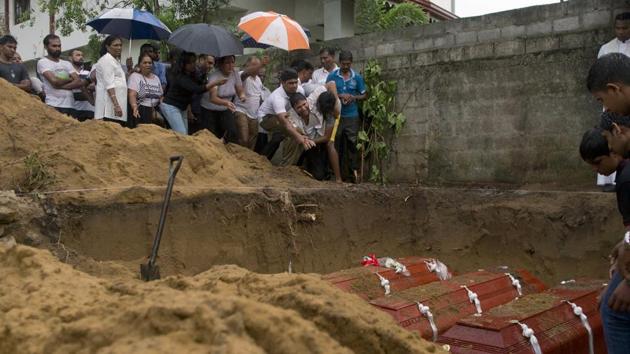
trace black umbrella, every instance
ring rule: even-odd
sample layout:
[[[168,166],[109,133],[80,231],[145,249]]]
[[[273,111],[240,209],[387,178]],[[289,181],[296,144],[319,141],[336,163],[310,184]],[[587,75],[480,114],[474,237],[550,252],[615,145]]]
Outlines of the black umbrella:
[[[208,54],[216,57],[220,57],[243,54],[243,46],[238,38],[224,28],[218,26],[200,23],[201,24],[191,24],[182,26],[171,34],[168,42],[185,51],[201,54]]]

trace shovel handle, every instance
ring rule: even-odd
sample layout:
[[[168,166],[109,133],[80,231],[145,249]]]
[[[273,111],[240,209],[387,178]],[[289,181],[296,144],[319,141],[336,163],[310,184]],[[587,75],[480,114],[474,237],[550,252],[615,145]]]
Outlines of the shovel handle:
[[[171,175],[175,176],[179,170],[183,161],[183,156],[179,155],[177,156],[171,156],[169,160],[170,162],[169,168],[170,172]]]
[[[171,196],[176,175],[180,168],[183,161],[183,156],[179,155],[180,156],[173,156],[169,158],[169,178],[161,210],[159,222],[151,253],[148,264],[148,268],[154,268],[161,240]]]

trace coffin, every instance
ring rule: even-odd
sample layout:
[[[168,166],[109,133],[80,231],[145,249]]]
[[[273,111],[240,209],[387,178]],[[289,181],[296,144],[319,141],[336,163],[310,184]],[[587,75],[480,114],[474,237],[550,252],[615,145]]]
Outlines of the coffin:
[[[391,296],[384,296],[371,300],[370,304],[388,313],[403,327],[409,330],[416,331],[425,339],[435,340],[438,333],[442,333],[454,325],[460,319],[478,312],[477,307],[470,299],[469,290],[477,296],[482,313],[497,306],[510,302],[519,296],[518,288],[513,284],[513,279],[504,273],[487,271],[479,271],[461,275],[445,281],[434,282],[397,292],[392,292]],[[545,289],[544,284],[525,270],[519,270],[511,274],[513,278],[519,280],[522,294],[536,293]],[[431,324],[428,312],[421,313],[421,308],[418,303],[422,304],[431,314],[435,328]]]
[[[597,306],[597,298],[602,288],[602,282],[581,282],[553,288],[538,294],[531,294],[490,310],[478,317],[470,316],[459,320],[455,326],[439,337],[438,342],[449,345],[452,353],[466,353],[470,354],[487,353],[535,353],[534,348],[530,340],[524,337],[522,326],[511,321],[516,320],[532,330],[542,352],[546,354],[558,353],[586,354],[590,353],[590,336],[582,320],[574,313],[574,309],[566,300],[581,308],[591,329],[594,353],[606,353],[601,320]]]
[[[396,259],[405,266],[410,273],[410,277],[402,274],[397,274],[395,270],[383,267],[369,266],[352,268],[340,271],[323,276],[323,279],[331,283],[342,290],[355,294],[366,300],[373,299],[384,295],[384,289],[381,285],[381,280],[377,273],[389,281],[390,285],[390,291],[393,293],[409,288],[439,280],[438,276],[429,270],[425,262],[431,260],[431,259],[414,256]]]

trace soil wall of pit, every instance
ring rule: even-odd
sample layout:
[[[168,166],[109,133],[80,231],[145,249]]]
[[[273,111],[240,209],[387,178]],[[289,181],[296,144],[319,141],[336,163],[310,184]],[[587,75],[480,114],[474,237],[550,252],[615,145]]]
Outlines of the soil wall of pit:
[[[158,261],[164,274],[196,274],[218,264],[235,264],[257,272],[270,273],[287,271],[290,259],[293,271],[326,273],[357,265],[362,256],[372,252],[382,256],[424,255],[440,258],[456,272],[501,265],[525,267],[550,282],[572,278],[606,276],[608,252],[622,235],[623,228],[611,194],[580,192],[546,192],[392,187],[387,189],[362,187],[336,190],[260,190],[244,193],[216,192],[190,199],[174,199],[170,207]],[[67,248],[100,261],[113,260],[139,264],[149,253],[159,217],[160,203],[149,204],[57,205],[61,241]]]

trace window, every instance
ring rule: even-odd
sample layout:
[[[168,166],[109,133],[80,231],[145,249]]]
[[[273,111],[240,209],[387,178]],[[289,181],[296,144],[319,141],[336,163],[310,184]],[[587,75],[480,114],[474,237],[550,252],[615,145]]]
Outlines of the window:
[[[14,7],[15,5],[14,12],[15,15],[14,20],[14,24],[19,24],[28,21],[30,18],[30,10],[31,12],[30,0],[14,0]]]

